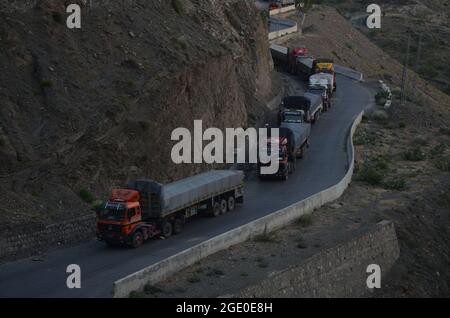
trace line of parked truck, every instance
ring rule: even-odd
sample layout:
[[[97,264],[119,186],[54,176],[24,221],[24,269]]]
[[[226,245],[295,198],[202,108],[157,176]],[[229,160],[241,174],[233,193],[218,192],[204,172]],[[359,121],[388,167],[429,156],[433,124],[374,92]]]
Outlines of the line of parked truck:
[[[295,170],[297,160],[303,157],[308,146],[311,132],[311,125],[314,125],[319,119],[322,112],[327,111],[332,107],[332,95],[337,89],[336,77],[333,60],[327,59],[314,59],[308,56],[308,50],[305,48],[288,48],[273,44],[271,46],[272,57],[275,63],[283,67],[289,72],[298,76],[303,79],[308,79],[308,87],[307,92],[300,96],[288,96],[284,98],[280,106],[278,117],[278,124],[280,133],[278,138],[268,138],[267,143],[267,149],[271,149],[274,144],[278,147],[279,169],[274,175],[270,176],[262,173],[262,168],[266,165],[259,163],[258,172],[260,179],[265,179],[271,177],[277,177],[286,181]]]
[[[152,237],[168,237],[180,233],[189,218],[202,214],[218,217],[234,210],[237,203],[243,203],[244,172],[240,171],[224,170],[214,170],[165,185],[152,180],[138,180],[130,182],[122,189],[113,190],[110,199],[97,210],[97,233],[99,240],[105,241],[109,245],[130,245],[136,248]],[[308,50],[304,48],[288,48],[272,45],[271,49],[274,61],[292,73],[309,80],[308,92],[300,96],[288,96],[283,99],[278,115],[279,137],[275,138],[269,137],[263,142],[267,149],[273,149],[271,144],[275,143],[278,149],[279,169],[274,176],[285,180],[295,171],[297,159],[302,158],[308,146],[311,133],[311,126],[319,120],[321,112],[326,111],[332,107],[331,97],[336,88],[333,60],[315,59],[308,58]],[[262,162],[258,166],[258,173],[261,178],[270,177],[261,173]]]

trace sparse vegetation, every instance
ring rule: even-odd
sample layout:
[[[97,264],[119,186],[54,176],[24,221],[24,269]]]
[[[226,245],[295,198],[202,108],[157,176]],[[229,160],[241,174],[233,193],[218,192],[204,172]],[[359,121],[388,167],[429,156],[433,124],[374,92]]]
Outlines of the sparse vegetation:
[[[382,185],[384,178],[389,167],[389,162],[384,158],[380,157],[373,161],[365,162],[357,175],[356,180],[359,181],[365,182],[373,186]]]
[[[146,294],[150,294],[152,295],[157,294],[163,292],[161,291],[163,290],[158,287],[148,284],[147,283],[144,287],[144,291]]]
[[[404,160],[408,161],[419,162],[417,161],[422,161],[426,159],[426,155],[424,151],[423,151],[421,147],[414,147],[404,152],[402,156]]]
[[[195,276],[192,276],[187,279],[188,283],[195,284],[195,283],[199,283],[201,280],[199,276],[193,275]]]
[[[299,227],[305,228],[311,226],[313,223],[313,219],[311,214],[301,216],[296,222],[296,225],[301,226]]]
[[[79,195],[81,199],[87,203],[92,204],[94,203],[95,198],[93,194],[87,190],[85,189],[83,189],[79,191]]]
[[[51,14],[54,21],[60,24],[63,24],[64,20],[64,18],[62,14],[58,11],[53,11]]]
[[[402,178],[394,178],[383,182],[382,184],[385,189],[390,190],[403,191],[407,188],[406,181]]]
[[[376,110],[378,111],[374,111],[371,115],[370,118],[376,122],[384,124],[385,123],[386,123],[389,118],[388,114],[384,111],[380,110]]]
[[[178,15],[180,15],[184,14],[184,8],[183,4],[181,0],[172,0],[172,6],[175,11]]]
[[[263,233],[259,235],[255,236],[254,240],[255,242],[264,243],[275,243],[278,241],[277,238],[276,234],[273,232],[268,232],[266,228]]]
[[[443,157],[436,160],[435,161],[435,167],[440,170],[446,172],[450,172],[450,158],[448,157]]]
[[[387,92],[383,91],[379,92],[375,95],[376,104],[380,106],[384,106],[386,103],[388,99],[389,95]]]
[[[445,127],[441,127],[439,131],[440,134],[450,136],[450,128]]]
[[[188,48],[186,41],[182,38],[184,37],[174,37],[173,36],[172,41],[175,47],[182,50],[187,50],[187,46]]]
[[[52,81],[48,80],[44,80],[40,82],[40,85],[41,89],[50,88],[54,85],[53,84]]]

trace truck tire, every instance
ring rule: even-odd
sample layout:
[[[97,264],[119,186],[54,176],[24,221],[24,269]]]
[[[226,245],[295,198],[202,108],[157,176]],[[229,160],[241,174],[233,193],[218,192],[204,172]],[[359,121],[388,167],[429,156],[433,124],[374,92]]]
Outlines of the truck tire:
[[[230,196],[228,199],[228,211],[234,211],[235,207],[235,200],[234,196]]]
[[[320,111],[317,111],[314,117],[313,124],[315,124],[319,121],[320,117]]]
[[[161,233],[163,237],[168,238],[173,235],[173,228],[172,223],[168,221],[164,221],[161,226]]]
[[[221,199],[220,204],[220,214],[224,215],[225,214],[228,212],[228,207],[227,200],[225,199]]]
[[[184,220],[180,218],[176,218],[174,222],[173,223],[173,233],[176,235],[181,233],[183,229],[184,225]]]
[[[214,202],[214,204],[212,208],[212,212],[211,212],[213,217],[217,217],[220,216],[221,212],[219,211],[221,210],[220,207],[220,203],[218,202]]]
[[[144,241],[144,239],[143,235],[141,231],[136,231],[133,235],[132,239],[131,244],[133,248],[137,248],[143,245]]]

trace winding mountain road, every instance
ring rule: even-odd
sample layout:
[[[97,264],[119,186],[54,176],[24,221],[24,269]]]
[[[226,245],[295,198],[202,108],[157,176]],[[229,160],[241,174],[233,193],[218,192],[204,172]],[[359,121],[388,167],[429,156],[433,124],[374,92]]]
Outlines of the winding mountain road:
[[[310,148],[305,159],[299,161],[296,173],[286,182],[259,182],[255,177],[248,180],[245,187],[245,204],[231,213],[218,218],[200,218],[192,220],[186,227],[183,233],[165,240],[152,240],[139,249],[113,249],[100,242],[94,241],[74,247],[53,251],[41,260],[35,261],[31,258],[0,265],[0,297],[111,297],[113,282],[143,268],[220,234],[281,209],[329,187],[340,181],[348,169],[348,142],[350,126],[357,115],[373,103],[373,94],[363,84],[338,75],[339,87],[335,97],[333,109],[322,116],[320,121],[313,128]],[[69,264],[78,264],[81,268],[82,289],[69,290],[66,285],[67,274],[66,269]]]

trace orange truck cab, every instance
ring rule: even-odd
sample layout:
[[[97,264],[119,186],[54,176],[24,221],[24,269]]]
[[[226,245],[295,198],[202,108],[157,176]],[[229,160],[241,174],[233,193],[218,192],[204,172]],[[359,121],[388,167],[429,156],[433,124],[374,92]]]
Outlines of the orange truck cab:
[[[144,223],[141,209],[139,201],[140,199],[139,192],[134,190],[120,189],[114,189],[112,193],[111,197],[108,201],[97,213],[97,235],[99,239],[104,241],[111,245],[128,245],[139,246],[148,238],[159,234],[156,225],[149,223]]]

